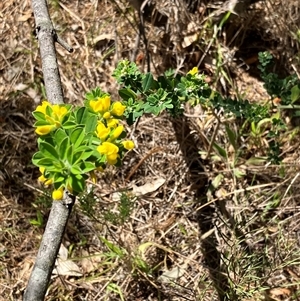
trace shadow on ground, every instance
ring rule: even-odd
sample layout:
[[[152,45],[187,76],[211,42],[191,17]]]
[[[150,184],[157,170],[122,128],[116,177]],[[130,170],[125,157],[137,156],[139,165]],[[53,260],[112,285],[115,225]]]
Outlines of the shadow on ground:
[[[206,193],[209,185],[209,179],[205,174],[203,169],[201,160],[199,156],[199,141],[197,141],[197,137],[191,133],[187,120],[183,119],[177,119],[172,122],[174,130],[175,130],[176,138],[180,146],[186,162],[187,166],[189,166],[189,175],[195,195],[195,214],[194,218],[196,218],[200,231],[200,235],[205,238],[199,238],[201,243],[201,248],[204,258],[203,264],[207,267],[210,277],[219,296],[220,301],[226,300],[225,297],[229,288],[228,280],[221,265],[221,255],[217,248],[218,244],[214,231],[209,235],[205,235],[208,233],[214,228],[214,220],[216,216],[214,205],[202,206],[207,203]],[[196,209],[202,207],[201,211]]]

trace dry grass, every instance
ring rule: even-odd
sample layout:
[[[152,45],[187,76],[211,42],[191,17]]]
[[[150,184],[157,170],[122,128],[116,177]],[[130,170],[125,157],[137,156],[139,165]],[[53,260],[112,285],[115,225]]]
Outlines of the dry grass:
[[[64,238],[63,245],[67,249],[70,266],[53,275],[46,300],[293,300],[299,300],[300,291],[299,180],[299,139],[296,131],[293,139],[288,139],[283,147],[284,165],[279,167],[268,165],[247,165],[243,156],[236,162],[222,123],[215,139],[228,151],[228,159],[218,157],[213,153],[204,158],[217,125],[217,120],[198,109],[187,108],[185,118],[173,120],[164,114],[157,118],[143,117],[137,126],[128,130],[138,147],[126,157],[123,169],[113,169],[99,176],[99,182],[83,199],[93,203],[93,207],[77,203]],[[49,210],[50,201],[37,184],[38,171],[31,163],[31,157],[36,148],[32,125],[31,111],[43,97],[43,83],[37,42],[33,34],[34,22],[29,1],[8,1],[0,2],[0,123],[0,189],[0,257],[0,300],[21,300],[38,247]],[[168,18],[166,29],[145,24],[151,59],[151,69],[158,74],[170,67],[184,72],[201,61],[200,67],[210,82],[227,95],[245,95],[253,101],[264,101],[268,98],[257,78],[257,51],[268,49],[274,53],[287,72],[292,69],[299,70],[299,3],[270,0],[252,5],[245,15],[233,16],[213,37],[214,28],[208,15],[212,13],[217,23],[225,16],[214,5],[201,5],[195,14],[183,9],[179,1],[163,1],[159,8]],[[73,1],[49,1],[51,15],[58,32],[76,49],[72,56],[57,46],[59,64],[66,100],[70,103],[81,103],[85,92],[97,86],[117,97],[117,86],[111,75],[119,59],[129,57],[136,50],[136,60],[142,70],[146,70],[146,52],[143,41],[136,47],[137,30],[135,12],[123,1]],[[247,153],[259,154],[264,151],[252,144]],[[233,166],[246,174],[240,178],[235,175]],[[40,227],[32,225],[33,220],[40,220]],[[120,200],[120,192],[125,192],[126,197]],[[194,43],[189,45],[189,36]],[[62,248],[60,258],[65,254]]]

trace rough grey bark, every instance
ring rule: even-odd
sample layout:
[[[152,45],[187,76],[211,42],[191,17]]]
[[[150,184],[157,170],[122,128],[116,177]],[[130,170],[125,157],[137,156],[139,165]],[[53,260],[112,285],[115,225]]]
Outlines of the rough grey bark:
[[[46,227],[35,263],[23,298],[24,301],[43,301],[46,293],[51,276],[52,272],[62,239],[67,222],[72,209],[72,205],[67,207],[63,202],[59,201],[53,201],[51,210]],[[72,204],[74,200],[72,200]]]
[[[45,0],[32,0],[32,6],[34,14],[36,25],[36,31],[39,42],[41,58],[42,60],[42,68],[46,92],[48,101],[54,104],[64,103],[63,96],[63,92],[59,72],[56,56],[55,48],[54,43],[55,33],[48,11],[47,5]]]
[[[62,201],[53,201],[51,210],[42,240],[36,260],[26,289],[23,298],[24,301],[43,301],[46,293],[52,272],[59,249],[67,223],[69,217],[75,200],[75,196],[69,195],[65,192],[64,197]],[[63,93],[56,56],[55,47],[55,40],[71,52],[71,48],[66,46],[57,36],[54,30],[48,11],[47,5],[45,0],[32,0],[32,4],[36,25],[36,29],[42,61],[42,67],[46,92],[48,101],[53,104],[60,104],[64,102]]]

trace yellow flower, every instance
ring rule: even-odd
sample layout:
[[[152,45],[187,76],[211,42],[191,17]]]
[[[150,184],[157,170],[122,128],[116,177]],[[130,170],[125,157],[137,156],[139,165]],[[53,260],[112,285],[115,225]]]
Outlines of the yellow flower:
[[[49,133],[50,131],[56,127],[60,127],[61,126],[61,122],[64,116],[68,113],[68,109],[63,105],[52,105],[48,102],[47,101],[43,101],[41,106],[40,104],[36,109],[37,112],[42,112],[45,116],[45,120],[50,124],[42,126],[37,126],[36,130],[34,131],[39,135],[45,135]],[[47,113],[47,107],[51,108],[50,109],[49,115]]]
[[[46,125],[42,126],[38,126],[35,131],[35,133],[42,136],[42,135],[46,135],[50,133],[55,126],[53,125]]]
[[[133,141],[129,140],[126,140],[122,142],[123,145],[125,149],[130,150],[132,150],[135,146]]]
[[[97,150],[100,152],[98,153],[110,155],[116,153],[118,153],[119,149],[116,145],[110,142],[103,142],[99,147],[98,145]]]
[[[53,191],[52,194],[53,201],[54,200],[61,200],[63,198],[63,194],[64,190],[62,186],[61,188],[58,189]]]
[[[119,126],[113,131],[111,136],[109,140],[111,141],[117,139],[122,133],[124,129],[124,127],[125,126],[121,125]]]
[[[47,186],[53,184],[53,179],[49,179],[45,181],[44,184],[45,185]]]
[[[110,112],[105,112],[103,115],[104,120],[105,119],[109,119],[111,116]]]
[[[112,119],[108,119],[107,122],[107,126],[110,128],[116,128],[119,122],[119,121],[118,119],[110,118]]]
[[[116,102],[114,102],[112,106],[111,113],[112,114],[119,117],[122,116],[126,108],[126,106],[122,105],[122,103],[118,101]]]
[[[47,178],[44,177],[44,175],[42,175],[37,179],[41,182],[43,183],[48,180],[47,179]]]
[[[53,183],[53,179],[48,179],[44,176],[45,168],[46,167],[39,167],[39,169],[42,175],[38,178],[38,181],[42,182],[45,186],[51,185]]]
[[[110,154],[112,155],[108,155],[106,156],[107,160],[107,163],[111,165],[115,165],[117,162],[117,158],[120,156],[117,154]]]
[[[49,105],[51,108],[51,104],[47,101],[43,101],[42,104],[42,105],[37,106],[36,110],[34,111],[41,112],[46,115],[46,109]]]
[[[60,126],[60,122],[61,122],[63,118],[68,112],[67,108],[63,106],[57,105],[53,105],[52,107],[53,113],[52,117],[53,116],[55,120],[55,121],[59,123],[58,126]]]
[[[102,122],[98,122],[97,128],[96,131],[97,136],[102,140],[102,141],[106,139],[110,132],[110,129],[105,126]]]
[[[186,74],[189,74],[194,75],[198,73],[198,67],[195,67]]]
[[[108,111],[109,111],[110,103],[110,96],[106,95],[101,97],[100,97],[96,100],[91,100],[89,104],[91,108],[92,108],[94,112],[103,114]]]
[[[116,145],[110,142],[104,142],[99,146],[97,147],[97,151],[101,154],[106,155],[107,162],[112,165],[114,165],[117,161],[119,149]]]

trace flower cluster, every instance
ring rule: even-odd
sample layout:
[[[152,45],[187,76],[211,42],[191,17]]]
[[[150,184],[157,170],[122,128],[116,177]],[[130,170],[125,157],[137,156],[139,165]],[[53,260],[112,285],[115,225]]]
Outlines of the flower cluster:
[[[107,164],[114,165],[117,163],[121,152],[122,154],[122,149],[130,150],[134,148],[134,144],[131,140],[127,140],[120,142],[119,138],[123,136],[124,130],[124,126],[119,124],[119,118],[121,118],[126,108],[121,102],[115,102],[111,103],[110,96],[105,95],[89,102],[89,105],[94,112],[98,114],[98,121],[96,131],[96,136],[100,139],[101,143],[97,148],[98,152],[106,157]]]
[[[61,123],[64,117],[68,112],[68,110],[65,106],[61,105],[52,105],[47,101],[43,101],[41,106],[40,104],[36,109],[35,112],[39,112],[45,116],[43,116],[45,121],[45,122],[40,125],[37,125],[35,132],[40,136],[49,134],[52,131],[61,126]]]
[[[133,141],[124,139],[126,135],[124,127],[120,122],[123,117],[126,107],[120,102],[111,102],[110,96],[106,94],[101,94],[99,90],[94,90],[100,94],[90,96],[82,107],[75,107],[67,104],[53,105],[46,101],[37,107],[33,114],[36,120],[35,125],[35,132],[39,135],[38,142],[39,151],[33,157],[33,163],[39,167],[41,174],[38,180],[46,186],[53,185],[52,199],[59,200],[63,198],[65,188],[75,195],[84,191],[86,185],[86,181],[89,177],[95,184],[97,179],[95,171],[104,171],[107,165],[115,165],[119,166],[124,155],[127,151],[133,149],[134,145]]]

